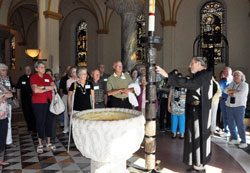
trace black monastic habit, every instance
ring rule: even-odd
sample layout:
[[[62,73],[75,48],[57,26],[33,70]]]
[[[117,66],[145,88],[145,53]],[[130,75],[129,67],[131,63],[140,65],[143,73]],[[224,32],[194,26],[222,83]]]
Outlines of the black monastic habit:
[[[173,72],[169,73],[168,84],[172,86],[178,87],[187,88],[185,118],[186,116],[186,127],[184,143],[184,150],[183,161],[188,165],[195,165],[199,166],[201,164],[205,164],[209,162],[211,157],[211,133],[210,129],[211,123],[211,102],[213,93],[212,86],[212,72],[205,70],[201,70],[203,71],[198,72],[190,79],[179,77]],[[194,103],[199,103],[198,105],[194,105]]]

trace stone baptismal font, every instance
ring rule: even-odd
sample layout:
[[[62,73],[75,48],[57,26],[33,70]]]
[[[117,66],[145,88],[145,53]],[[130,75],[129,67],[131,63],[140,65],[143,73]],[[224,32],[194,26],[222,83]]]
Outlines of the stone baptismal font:
[[[79,112],[73,115],[72,120],[72,131],[75,144],[77,148],[82,154],[84,156],[91,159],[91,173],[126,173],[126,160],[130,158],[134,152],[135,152],[139,149],[144,137],[144,128],[145,120],[144,116],[141,112],[129,109],[113,108],[107,108],[103,109],[96,109]]]

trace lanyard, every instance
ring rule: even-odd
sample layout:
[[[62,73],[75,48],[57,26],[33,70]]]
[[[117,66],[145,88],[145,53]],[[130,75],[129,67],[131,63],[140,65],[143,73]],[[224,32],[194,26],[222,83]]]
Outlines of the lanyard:
[[[235,89],[236,91],[238,89],[241,84],[241,82]],[[232,88],[233,90],[235,85],[235,84],[235,82]]]

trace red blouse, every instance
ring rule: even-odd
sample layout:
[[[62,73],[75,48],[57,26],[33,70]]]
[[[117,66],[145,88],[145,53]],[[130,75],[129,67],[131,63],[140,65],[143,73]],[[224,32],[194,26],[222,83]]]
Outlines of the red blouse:
[[[30,85],[33,86],[31,85],[35,84],[39,87],[44,86],[50,86],[51,82],[53,82],[52,78],[47,74],[44,74],[43,77],[41,77],[36,73],[37,74],[33,74],[30,79]],[[47,103],[47,98],[49,98],[51,102],[52,98],[52,91],[47,91],[49,92],[39,93],[34,93],[33,91],[32,96],[32,103]]]

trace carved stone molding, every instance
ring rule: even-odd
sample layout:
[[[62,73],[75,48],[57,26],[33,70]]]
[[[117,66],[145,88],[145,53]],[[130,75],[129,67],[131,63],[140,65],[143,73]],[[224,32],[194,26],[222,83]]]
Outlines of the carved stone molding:
[[[176,26],[177,22],[177,17],[178,11],[183,0],[168,0],[167,3],[168,3],[167,8],[168,6],[169,18],[170,19],[166,19],[165,11],[166,13],[166,11],[164,7],[167,6],[163,3],[167,1],[162,0],[156,0],[156,4],[159,10],[161,17],[161,24],[164,26]]]
[[[46,18],[50,18],[58,20],[61,20],[62,18],[62,14],[51,11],[47,11],[49,10],[43,12],[43,13],[45,17]]]

